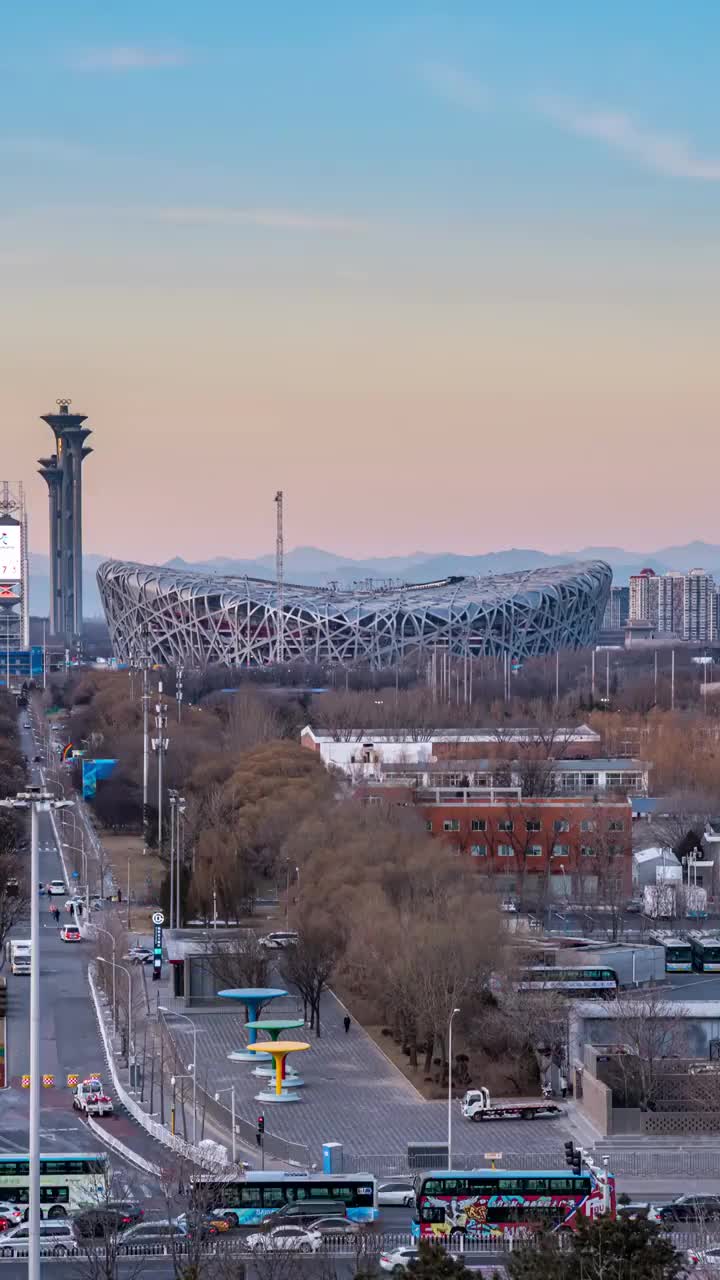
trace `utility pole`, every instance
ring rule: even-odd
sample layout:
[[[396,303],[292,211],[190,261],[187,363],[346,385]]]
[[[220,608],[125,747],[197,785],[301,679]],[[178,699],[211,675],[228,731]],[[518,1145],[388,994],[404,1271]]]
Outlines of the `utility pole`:
[[[176,670],[176,688],[177,718],[179,724],[181,722],[183,697],[183,679],[184,669],[182,665],[179,665]]]
[[[143,806],[142,815],[143,837],[143,853],[148,854],[148,798],[149,776],[149,704],[148,671],[149,660],[147,638],[147,627],[143,627],[142,636],[143,640],[142,665],[143,751]]]
[[[276,542],[276,594],[277,598],[276,609],[276,663],[281,664],[284,659],[284,551],[283,528],[283,490],[277,490],[274,501],[277,509]]]
[[[30,1034],[29,1057],[30,1079],[29,1118],[29,1231],[28,1280],[41,1280],[40,1257],[40,1100],[42,1083],[40,1065],[40,983],[39,856],[39,813],[71,806],[73,801],[55,800],[49,791],[36,787],[19,793],[16,797],[0,800],[0,807],[10,809],[31,809],[31,848],[30,921],[31,943],[30,1000]]]
[[[169,744],[169,739],[164,736],[167,726],[167,705],[162,700],[162,681],[158,685],[158,695],[160,700],[155,706],[155,717],[156,731],[158,736],[152,739],[152,748],[156,752],[158,764],[158,856],[162,856],[163,833],[162,829],[163,815],[162,807],[163,795],[163,759]]]
[[[671,651],[671,711],[674,711],[675,705],[675,651],[673,647]]]
[[[596,649],[593,647],[591,655],[591,700],[594,707],[596,693]]]
[[[175,889],[174,879],[175,865],[175,838],[177,791],[170,788],[168,792],[170,809],[170,898],[169,929],[173,930]]]

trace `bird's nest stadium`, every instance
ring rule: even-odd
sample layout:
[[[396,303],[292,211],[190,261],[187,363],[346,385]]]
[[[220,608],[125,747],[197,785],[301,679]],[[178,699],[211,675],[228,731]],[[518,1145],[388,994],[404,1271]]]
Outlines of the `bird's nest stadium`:
[[[442,650],[457,658],[507,654],[517,660],[590,644],[597,636],[610,589],[612,569],[601,561],[563,565],[487,577],[459,577],[415,585],[390,586],[356,590],[312,587],[244,577],[232,577],[108,560],[98,567],[97,579],[116,659],[130,663],[144,656],[157,664],[199,669],[214,664],[253,667],[292,662],[380,668],[416,661]]]

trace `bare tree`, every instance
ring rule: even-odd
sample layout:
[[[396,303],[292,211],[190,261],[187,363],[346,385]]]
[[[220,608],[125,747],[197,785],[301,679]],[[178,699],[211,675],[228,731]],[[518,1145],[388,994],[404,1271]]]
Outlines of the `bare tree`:
[[[313,913],[303,917],[299,926],[297,943],[283,951],[280,961],[280,970],[284,979],[296,986],[310,1015],[310,1029],[315,1029],[318,1038],[321,1034],[320,1011],[321,996],[334,972],[346,945],[346,937],[343,929],[337,921],[319,913]]]
[[[619,997],[613,1006],[614,1022],[618,1041],[627,1047],[628,1054],[618,1056],[618,1065],[624,1077],[626,1093],[636,1089],[641,1107],[652,1110],[657,1102],[663,1067],[668,1058],[682,1058],[688,1055],[687,1022],[687,1009],[674,1002],[665,1000],[656,990],[631,992]]]

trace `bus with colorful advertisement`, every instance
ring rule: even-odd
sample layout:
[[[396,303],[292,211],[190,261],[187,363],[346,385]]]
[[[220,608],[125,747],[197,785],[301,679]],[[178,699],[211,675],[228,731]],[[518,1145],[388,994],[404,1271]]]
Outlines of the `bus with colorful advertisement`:
[[[423,1173],[415,1180],[416,1206],[411,1232],[416,1239],[441,1239],[460,1235],[466,1238],[511,1238],[526,1237],[541,1229],[560,1231],[574,1228],[579,1217],[595,1218],[606,1214],[615,1217],[616,1209],[614,1176],[586,1161],[580,1173],[569,1170],[525,1170],[485,1169],[458,1171],[441,1170]]]

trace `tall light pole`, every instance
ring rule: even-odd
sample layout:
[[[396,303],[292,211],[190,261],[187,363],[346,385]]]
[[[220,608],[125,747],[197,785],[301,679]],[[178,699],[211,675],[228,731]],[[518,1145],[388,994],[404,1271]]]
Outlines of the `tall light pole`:
[[[184,796],[178,794],[176,812],[176,862],[175,885],[176,898],[175,909],[175,926],[178,930],[181,925],[181,874],[183,861],[182,830],[182,820],[184,816],[186,802]]]
[[[158,856],[162,857],[163,832],[162,828],[163,816],[163,760],[169,744],[169,739],[164,736],[167,725],[167,706],[162,700],[162,682],[158,684],[158,692],[160,700],[155,706],[155,720],[157,736],[152,739],[152,748],[156,752],[158,763],[157,777],[158,781]]]
[[[218,1090],[214,1093],[215,1101],[219,1101],[221,1093],[230,1092],[231,1096],[231,1115],[232,1143],[231,1148],[233,1165],[237,1162],[235,1122],[235,1085]]]
[[[142,712],[143,734],[143,794],[142,807],[143,845],[143,853],[147,855],[148,811],[149,765],[149,703],[148,670],[149,666],[148,643],[148,629],[146,625],[142,630]]]
[[[128,1048],[127,1046],[128,1065],[130,1064],[131,1050],[133,1042],[132,992],[132,976],[129,969],[125,966],[115,961],[109,961],[106,957],[96,956],[96,960],[104,964],[112,963],[113,969],[113,973],[115,968],[121,969],[126,975],[128,980]]]
[[[454,1017],[460,1012],[459,1008],[454,1008],[449,1018],[448,1031],[448,1093],[447,1116],[448,1140],[447,1144],[448,1148],[448,1170],[452,1169],[452,1066],[453,1062],[452,1053],[452,1030]]]
[[[170,812],[170,895],[169,928],[171,931],[174,926],[175,882],[174,876],[175,870],[175,839],[176,819],[177,789],[168,789]]]
[[[116,940],[114,935],[108,929],[95,925],[96,931],[104,934],[111,938],[112,950],[112,997],[113,1019],[113,1032],[116,1033],[117,1023],[116,986]]]
[[[63,808],[73,802],[55,800],[50,792],[35,786],[19,793],[16,797],[0,800],[0,806],[9,809],[31,809],[31,910],[30,1037],[29,1057],[30,1077],[29,1121],[29,1233],[28,1280],[41,1280],[40,1261],[40,1105],[41,1085],[40,1062],[40,958],[39,949],[40,935],[39,912],[39,812],[48,812],[52,808]]]
[[[158,1012],[163,1014],[166,1022],[168,1014],[173,1017],[187,1021],[191,1026],[193,1034],[193,1060],[191,1065],[188,1065],[188,1070],[191,1071],[193,1079],[193,1145],[196,1145],[197,1139],[197,1029],[192,1020],[188,1016],[178,1012],[169,1010],[166,1006],[158,1006]]]

